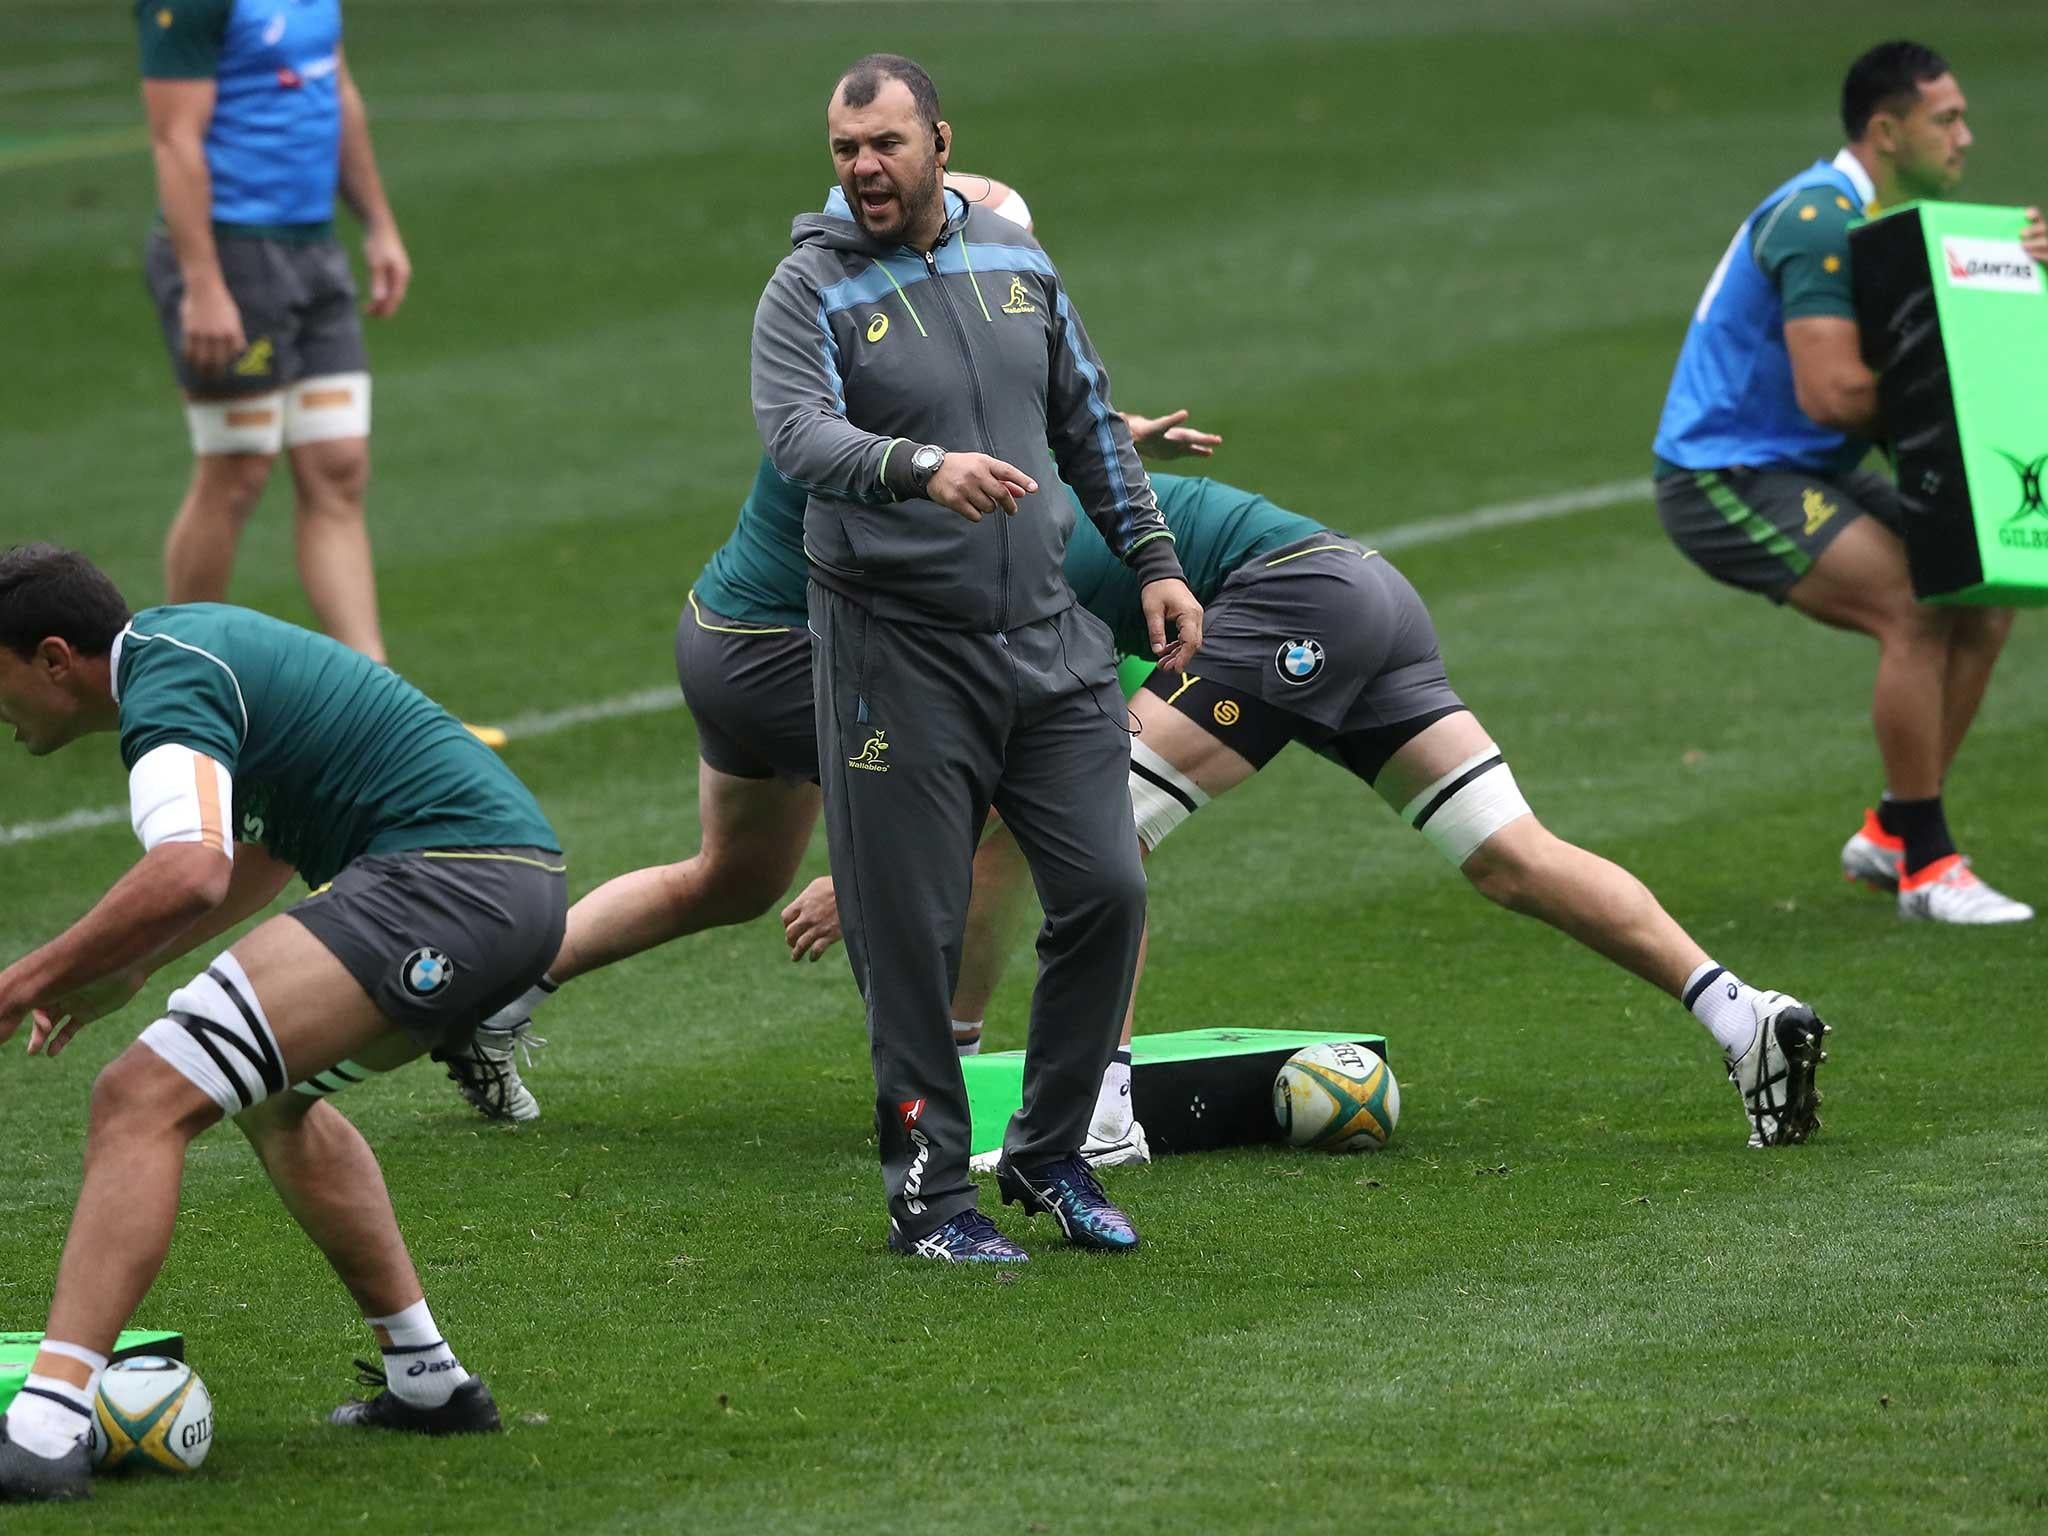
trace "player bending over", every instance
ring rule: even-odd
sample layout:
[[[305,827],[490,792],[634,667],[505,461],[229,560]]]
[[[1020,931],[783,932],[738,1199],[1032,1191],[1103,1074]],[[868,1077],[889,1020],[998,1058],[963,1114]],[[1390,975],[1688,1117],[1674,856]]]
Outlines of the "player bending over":
[[[203,603],[130,612],[110,580],[81,556],[45,544],[0,553],[0,717],[36,757],[96,732],[117,732],[143,857],[82,920],[0,973],[0,1042],[30,1023],[29,1054],[57,1057],[80,1027],[127,1004],[154,971],[266,907],[296,868],[314,891],[210,961],[93,1084],[84,1173],[43,1341],[25,1386],[0,1423],[0,1499],[75,1499],[89,1494],[86,1436],[99,1372],[170,1248],[187,1144],[225,1116],[249,1139],[285,1204],[355,1298],[383,1353],[382,1391],[334,1411],[333,1423],[437,1434],[497,1429],[499,1414],[484,1381],[465,1372],[433,1321],[372,1151],[328,1097],[424,1053],[465,1045],[477,1021],[529,987],[556,951],[565,924],[565,871],[555,834],[526,787],[460,724],[397,675],[338,642],[236,607]]]
[[[1250,778],[1290,742],[1300,742],[1360,777],[1492,901],[1545,921],[1685,1003],[1720,1046],[1750,1123],[1752,1147],[1802,1142],[1818,1127],[1816,1076],[1827,1026],[1793,997],[1750,987],[1710,958],[1627,870],[1552,835],[1531,812],[1500,749],[1449,685],[1430,615],[1410,583],[1374,550],[1251,493],[1212,481],[1155,474],[1152,481],[1191,586],[1208,613],[1202,645],[1184,671],[1154,670],[1129,701],[1140,731],[1133,739],[1130,785],[1138,835],[1147,854],[1200,807]],[[1009,950],[1010,921],[1026,891],[1015,842],[998,826],[980,846],[954,1018],[958,1044],[971,1051]],[[1142,657],[1148,648],[1135,590],[1097,538],[1077,532],[1066,557],[1066,577],[1081,602],[1110,623],[1121,651]],[[1131,1116],[1128,1049],[1121,1050],[1103,1082],[1088,1147],[1099,1167],[1148,1159],[1143,1132]],[[814,882],[784,914],[793,955],[815,957],[838,936],[829,881]]]

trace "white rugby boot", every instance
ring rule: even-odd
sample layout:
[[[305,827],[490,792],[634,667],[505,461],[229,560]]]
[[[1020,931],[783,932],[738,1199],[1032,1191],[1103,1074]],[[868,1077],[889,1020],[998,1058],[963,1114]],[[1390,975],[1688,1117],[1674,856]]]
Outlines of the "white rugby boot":
[[[1108,1123],[1107,1117],[1099,1116],[1092,1122],[1079,1154],[1091,1166],[1098,1169],[1147,1164],[1151,1161],[1149,1147],[1142,1124],[1132,1116],[1125,1115],[1120,1124]]]
[[[1841,867],[1844,880],[1889,894],[1899,890],[1904,854],[1904,840],[1885,832],[1874,810],[1866,807],[1864,823],[1841,849]]]
[[[479,1026],[471,1043],[461,1051],[441,1059],[450,1079],[456,1083],[464,1099],[487,1119],[520,1123],[532,1122],[541,1116],[537,1100],[521,1079],[518,1069],[520,1058],[531,1068],[533,1051],[546,1045],[546,1040],[533,1034],[531,1018],[519,1015],[508,1020],[504,1011]]]
[[[1761,990],[1749,1000],[1757,1024],[1747,1048],[1726,1054],[1729,1079],[1737,1085],[1751,1129],[1751,1148],[1802,1143],[1821,1127],[1817,1111],[1822,1098],[1815,1084],[1818,1067],[1828,1059],[1821,1043],[1830,1030],[1807,1005],[1783,993]]]
[[[1902,920],[1971,925],[2009,924],[2032,920],[2036,913],[2031,906],[2003,895],[1976,876],[1963,856],[1954,853],[1901,880],[1898,892],[1898,913]]]

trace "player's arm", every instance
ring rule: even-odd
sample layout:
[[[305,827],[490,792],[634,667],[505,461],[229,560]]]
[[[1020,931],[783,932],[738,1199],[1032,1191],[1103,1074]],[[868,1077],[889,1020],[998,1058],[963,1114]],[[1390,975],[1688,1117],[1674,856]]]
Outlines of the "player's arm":
[[[1182,408],[1156,419],[1126,411],[1120,413],[1131,435],[1135,450],[1142,460],[1167,461],[1185,457],[1210,457],[1223,440],[1219,435],[1186,426],[1188,411]]]
[[[1108,373],[1089,341],[1079,313],[1060,291],[1055,276],[1047,398],[1047,439],[1064,478],[1112,552],[1137,578],[1154,655],[1165,665],[1181,667],[1201,644],[1202,608],[1186,584],[1166,522],[1138,459],[1129,425],[1110,403]]]
[[[821,310],[816,288],[787,260],[771,280],[757,308],[751,348],[751,396],[757,427],[772,464],[786,478],[827,495],[872,504],[923,496],[974,520],[996,509],[1014,513],[1016,497],[1037,490],[1036,482],[1011,465],[982,453],[949,451],[938,472],[920,489],[911,461],[921,443],[863,431],[847,419],[837,363],[837,347]]]
[[[2048,265],[2048,219],[2044,219],[2042,210],[2037,207],[2029,207],[2024,210],[2025,221],[2020,237],[2023,248],[2031,259],[2037,263]]]
[[[341,50],[337,50],[338,84],[341,109],[339,188],[343,201],[364,227],[364,258],[370,281],[370,297],[365,307],[370,314],[383,319],[395,314],[405,297],[412,275],[412,266],[382,184],[373,149],[366,107]]]
[[[160,207],[186,288],[180,307],[184,356],[202,372],[221,372],[247,346],[240,316],[222,275],[211,219],[211,185],[204,147],[217,96],[214,73],[229,6],[224,0],[199,0],[176,6],[138,4],[138,30],[143,78],[142,89]]]
[[[1880,431],[1875,376],[1862,359],[1849,266],[1848,232],[1857,217],[1849,201],[1831,188],[1817,186],[1790,195],[1759,224],[1753,253],[1759,268],[1776,290],[1784,317],[1784,336],[1793,371],[1796,400],[1803,413],[1820,425],[1868,439]]]
[[[1832,316],[1811,315],[1785,321],[1784,334],[1793,372],[1795,393],[1800,410],[1818,424],[1862,438],[1875,438],[1881,431],[1876,376],[1863,361],[1857,322]]]
[[[975,174],[948,170],[944,177],[945,185],[958,193],[970,203],[980,205],[1018,225],[1028,233],[1033,231],[1033,221],[1027,202],[1016,189],[994,178]]]

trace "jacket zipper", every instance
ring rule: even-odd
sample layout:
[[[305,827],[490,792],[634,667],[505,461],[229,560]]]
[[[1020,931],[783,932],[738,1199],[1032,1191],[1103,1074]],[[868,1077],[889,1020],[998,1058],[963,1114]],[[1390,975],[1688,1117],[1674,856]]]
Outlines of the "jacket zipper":
[[[969,381],[976,421],[981,434],[981,452],[994,456],[994,450],[985,410],[984,396],[967,334],[937,271],[935,249],[922,254],[932,281],[958,340]],[[998,524],[997,533],[999,544],[999,591],[996,628],[999,635],[1007,631],[1008,595],[1008,515],[999,511],[995,514]]]

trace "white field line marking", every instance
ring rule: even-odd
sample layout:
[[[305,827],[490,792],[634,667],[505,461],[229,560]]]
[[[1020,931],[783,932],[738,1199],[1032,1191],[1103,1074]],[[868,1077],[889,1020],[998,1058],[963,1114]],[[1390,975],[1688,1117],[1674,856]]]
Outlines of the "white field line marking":
[[[1464,513],[1396,526],[1367,541],[1382,550],[1414,547],[1455,538],[1471,532],[1515,526],[1649,498],[1649,481],[1632,479],[1547,496],[1477,508]],[[658,687],[551,711],[531,713],[506,721],[503,728],[512,741],[540,739],[591,724],[680,708],[683,702],[677,687]],[[125,805],[77,810],[48,820],[0,826],[0,847],[39,841],[61,835],[127,823],[130,815]]]

